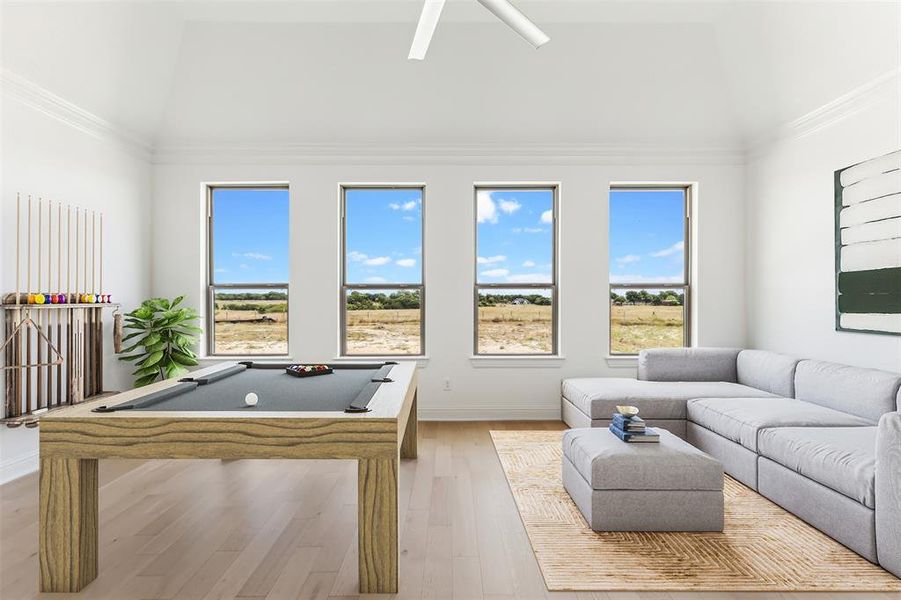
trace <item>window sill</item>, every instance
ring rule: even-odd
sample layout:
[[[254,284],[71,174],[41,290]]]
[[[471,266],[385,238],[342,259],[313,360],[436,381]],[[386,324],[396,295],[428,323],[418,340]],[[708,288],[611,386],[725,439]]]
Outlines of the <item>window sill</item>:
[[[418,368],[426,368],[429,362],[429,357],[421,355],[410,356],[400,355],[388,355],[384,356],[339,356],[332,359],[335,363],[363,363],[386,362],[395,361],[399,362],[416,361]]]
[[[228,361],[232,361],[236,362],[243,361],[270,362],[293,362],[292,357],[287,355],[267,355],[263,356],[257,355],[229,355],[225,356],[198,356],[196,360],[200,363],[215,363]]]
[[[637,368],[638,364],[638,355],[626,356],[609,355],[605,357],[608,367],[615,368]]]
[[[471,365],[476,368],[558,368],[562,367],[566,357],[560,356],[471,356],[470,361]]]

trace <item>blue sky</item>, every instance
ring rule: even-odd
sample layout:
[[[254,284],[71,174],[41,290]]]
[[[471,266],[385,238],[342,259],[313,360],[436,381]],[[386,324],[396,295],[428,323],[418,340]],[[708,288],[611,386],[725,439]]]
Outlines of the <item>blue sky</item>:
[[[287,283],[289,278],[288,257],[289,198],[287,189],[264,189],[216,188],[213,192],[214,279],[216,283]]]
[[[347,261],[347,283],[420,283],[422,242],[421,235],[422,201],[420,189],[348,189],[346,193]],[[482,190],[477,193],[478,283],[545,283],[551,280],[553,191],[549,190]],[[217,283],[288,282],[288,190],[220,188],[214,190],[214,275]],[[682,278],[684,255],[684,198],[681,190],[610,191],[610,279],[612,283],[677,282]]]
[[[684,260],[684,193],[680,190],[610,190],[610,283],[658,283],[679,283],[683,280]]]
[[[346,247],[346,279],[348,284],[421,283],[422,223],[422,193],[420,189],[368,189],[350,188],[345,191]]]
[[[477,192],[477,279],[479,283],[549,283],[552,279],[553,241],[553,191],[549,189],[543,190],[492,190],[482,189]]]

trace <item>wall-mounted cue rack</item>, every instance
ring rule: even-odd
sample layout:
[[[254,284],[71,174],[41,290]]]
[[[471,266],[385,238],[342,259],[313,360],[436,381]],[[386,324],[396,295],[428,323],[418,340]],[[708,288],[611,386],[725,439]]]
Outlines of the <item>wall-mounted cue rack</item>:
[[[103,394],[103,309],[119,309],[103,289],[103,214],[39,199],[35,202],[28,196],[25,235],[22,235],[22,199],[16,195],[16,291],[2,296],[3,338],[0,348],[5,385],[3,422],[9,426],[36,426],[40,415],[50,410],[81,402]],[[25,290],[21,287],[23,266],[25,273]],[[24,257],[22,250],[23,237],[25,246]]]

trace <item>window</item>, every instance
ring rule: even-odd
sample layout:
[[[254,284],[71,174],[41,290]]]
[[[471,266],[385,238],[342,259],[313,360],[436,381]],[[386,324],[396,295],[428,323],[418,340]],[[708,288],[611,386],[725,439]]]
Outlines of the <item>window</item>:
[[[612,187],[609,194],[610,243],[610,354],[636,354],[643,348],[690,346],[688,321],[690,296],[688,251],[690,247],[689,229],[689,189],[681,187]]]
[[[422,257],[423,237],[423,209],[424,187],[412,186],[342,186],[343,255],[342,268],[341,313],[342,317],[341,354],[347,356],[423,355],[424,351],[424,294]]]
[[[288,351],[288,320],[289,194],[286,186],[249,186],[212,186],[208,188],[208,309],[207,313],[208,353],[212,355],[286,355]]]
[[[476,214],[475,317],[474,353],[478,355],[553,355],[557,353],[557,309],[556,250],[557,186],[515,186],[477,186],[475,190]]]

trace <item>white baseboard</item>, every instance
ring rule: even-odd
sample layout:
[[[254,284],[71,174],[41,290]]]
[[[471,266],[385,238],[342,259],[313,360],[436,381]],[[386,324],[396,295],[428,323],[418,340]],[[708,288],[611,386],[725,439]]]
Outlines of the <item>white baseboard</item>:
[[[38,471],[39,461],[39,451],[34,451],[16,456],[10,459],[0,460],[0,484],[3,484]]]
[[[424,421],[489,421],[504,420],[561,420],[561,410],[559,406],[540,408],[519,407],[515,408],[497,407],[419,407],[419,420]]]

